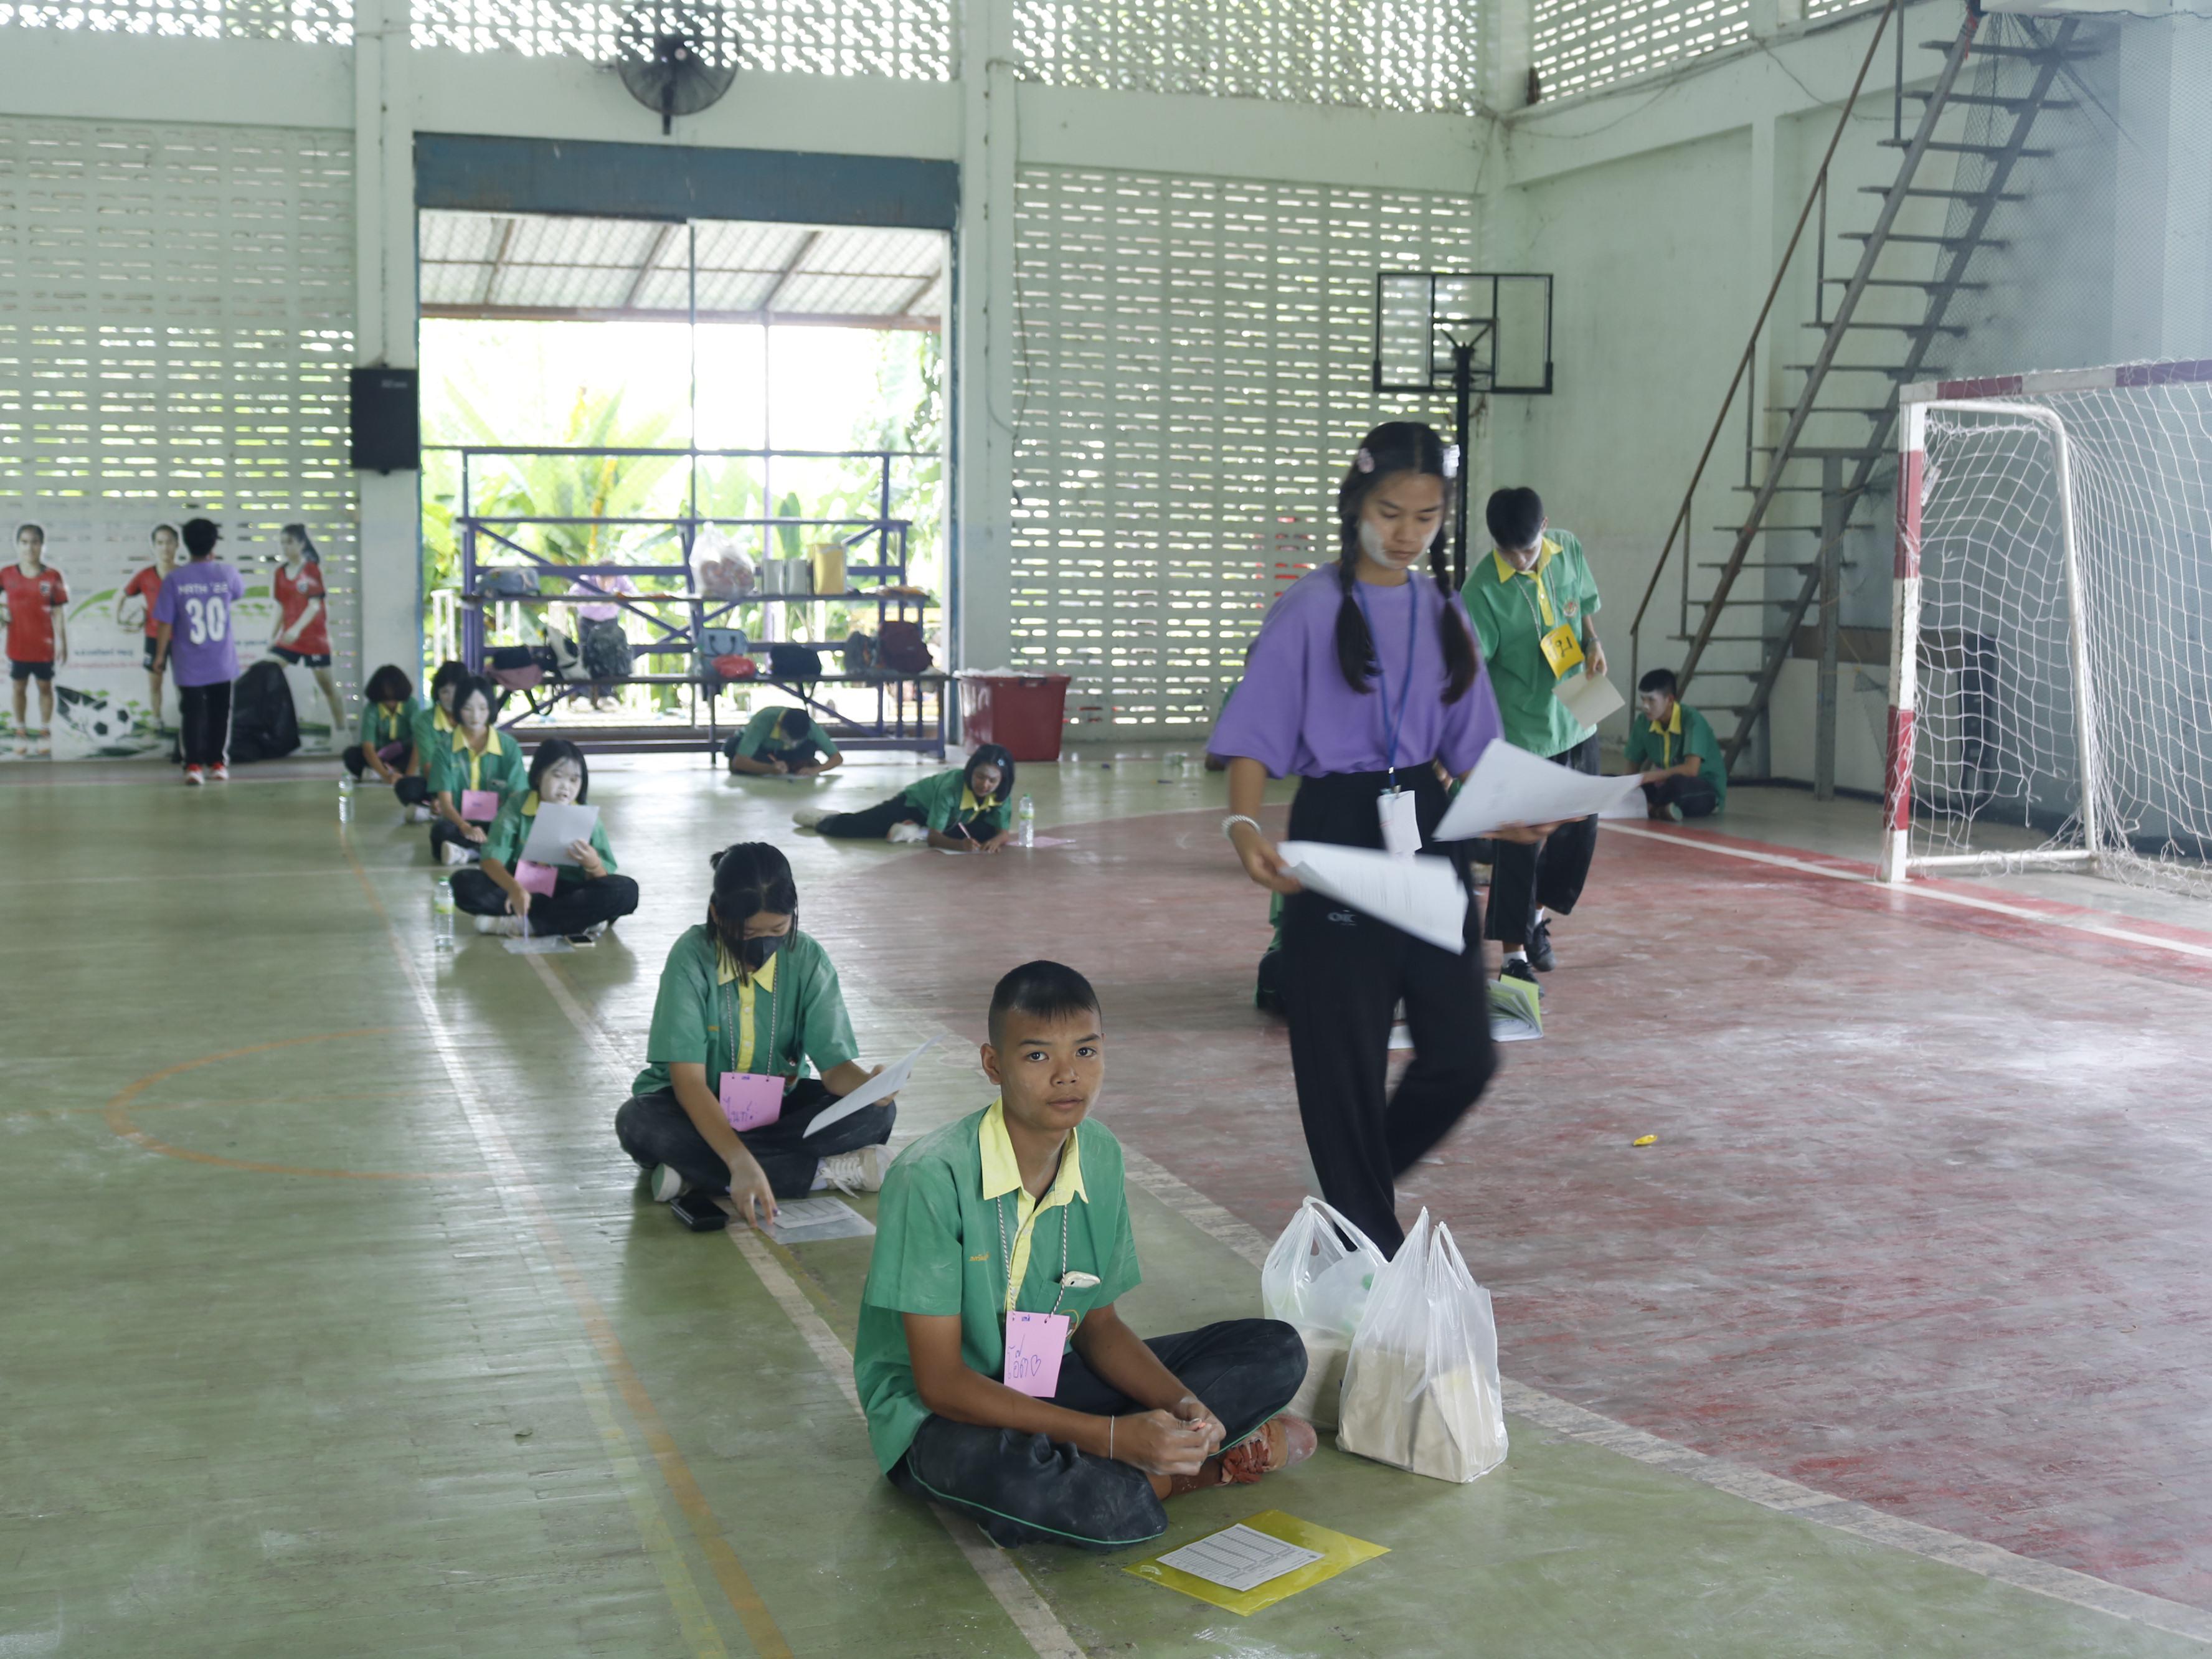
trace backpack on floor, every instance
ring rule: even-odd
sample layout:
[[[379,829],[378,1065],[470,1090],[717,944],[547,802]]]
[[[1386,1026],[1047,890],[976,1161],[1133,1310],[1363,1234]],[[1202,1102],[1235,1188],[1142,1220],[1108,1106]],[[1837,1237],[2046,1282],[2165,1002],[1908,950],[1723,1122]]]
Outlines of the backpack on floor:
[[[884,667],[896,673],[908,675],[926,672],[934,662],[919,624],[909,621],[887,621],[883,625],[879,653]]]
[[[252,665],[234,684],[233,694],[229,760],[245,764],[281,757],[299,750],[301,743],[295,708],[282,664],[264,659]]]
[[[625,679],[631,675],[634,660],[633,648],[618,619],[586,620],[581,628],[580,647],[585,677],[596,683]]]

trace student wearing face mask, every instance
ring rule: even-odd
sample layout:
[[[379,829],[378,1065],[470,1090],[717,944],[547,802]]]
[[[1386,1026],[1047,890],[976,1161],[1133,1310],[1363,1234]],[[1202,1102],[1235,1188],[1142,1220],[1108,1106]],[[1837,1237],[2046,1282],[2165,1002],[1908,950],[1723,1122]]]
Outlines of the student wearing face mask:
[[[1284,896],[1279,975],[1302,1122],[1323,1195],[1389,1254],[1404,1240],[1395,1213],[1395,1178],[1436,1145],[1473,1106],[1494,1068],[1483,985],[1480,908],[1468,899],[1462,951],[1455,954],[1302,887],[1257,818],[1269,776],[1299,778],[1288,822],[1291,838],[1411,854],[1431,840],[1447,805],[1442,774],[1463,777],[1500,731],[1498,711],[1463,607],[1449,592],[1443,552],[1457,455],[1425,424],[1392,422],[1369,433],[1339,488],[1340,559],[1303,576],[1274,601],[1208,747],[1228,759],[1230,814],[1222,826],[1251,881]],[[1389,1041],[1395,1005],[1402,1002],[1415,1053],[1395,1093],[1388,1091]],[[1467,882],[1464,842],[1446,850]],[[1534,828],[1499,833],[1540,838]]]
[[[416,708],[408,734],[410,754],[406,772],[394,785],[394,793],[413,822],[428,822],[432,817],[428,775],[433,757],[449,746],[453,730],[453,707],[454,691],[467,672],[462,663],[449,659],[441,664],[433,676],[430,701]]]
[[[522,885],[516,874],[541,805],[587,805],[589,786],[586,757],[576,744],[560,738],[541,743],[532,760],[527,794],[507,798],[487,832],[477,866],[455,872],[451,885],[457,908],[476,916],[478,933],[510,936],[559,935],[575,940],[595,940],[611,924],[636,910],[640,893],[635,881],[619,874],[603,817],[594,823],[588,839],[571,842],[564,850],[574,863],[551,866],[556,884],[552,894],[537,893]]]
[[[866,1107],[810,1138],[805,1132],[817,1115],[882,1069],[862,1066],[835,969],[820,945],[796,927],[798,899],[790,866],[780,848],[759,842],[734,844],[715,856],[713,893],[705,921],[678,936],[660,977],[647,1042],[647,1063],[615,1118],[621,1146],[649,1175],[653,1197],[668,1203],[695,1191],[727,1195],[737,1215],[757,1224],[773,1221],[777,1202],[830,1185],[863,1192],[880,1188],[896,1109],[890,1099]]]
[[[474,861],[501,804],[526,792],[527,781],[521,750],[514,737],[492,725],[498,694],[492,684],[483,677],[466,676],[457,684],[453,696],[454,726],[451,738],[430,757],[429,786],[435,817],[430,833],[432,852],[449,866]],[[487,811],[482,796],[495,797]]]
[[[945,770],[915,784],[877,806],[846,814],[811,808],[793,813],[794,823],[832,839],[884,839],[895,843],[922,843],[945,851],[995,853],[1012,839],[1010,804],[1015,781],[1015,764],[1008,751],[998,744],[979,745],[963,767]]]

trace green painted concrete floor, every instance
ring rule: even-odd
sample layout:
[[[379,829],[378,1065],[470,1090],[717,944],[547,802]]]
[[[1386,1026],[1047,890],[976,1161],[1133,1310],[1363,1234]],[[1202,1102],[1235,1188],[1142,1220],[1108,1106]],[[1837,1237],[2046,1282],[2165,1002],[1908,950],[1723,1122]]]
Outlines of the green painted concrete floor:
[[[158,770],[0,788],[0,839],[16,866],[0,956],[0,1048],[8,1057],[0,1178],[9,1267],[0,1315],[9,1449],[0,1492],[0,1655],[411,1656],[1024,1655],[1070,1650],[1103,1655],[2142,1655],[2204,1652],[2202,1644],[1816,1525],[1516,1418],[1508,1465],[1470,1486],[1448,1486],[1324,1450],[1290,1477],[1177,1501],[1167,1547],[1268,1507],[1387,1545],[1391,1553],[1246,1620],[1126,1576],[1121,1558],[969,1547],[877,1476],[836,1355],[852,1333],[866,1240],[772,1249],[750,1237],[686,1234],[642,1198],[609,1126],[635,1067],[665,943],[702,908],[709,848],[769,836],[792,847],[811,927],[858,942],[896,919],[839,914],[836,849],[787,832],[795,787],[723,780],[694,763],[603,763],[594,789],[645,908],[599,950],[532,961],[470,935],[450,959],[428,950],[427,857],[378,793],[342,835],[331,782],[253,781],[190,793]],[[1147,1280],[1124,1310],[1145,1331],[1257,1311],[1251,1262],[1148,1191],[1131,1194]],[[1199,806],[1218,785],[1159,782],[1146,761],[1024,772],[1048,824]],[[889,1058],[934,1028],[887,989],[896,974],[840,945],[855,1024],[872,1057]],[[981,1103],[972,1053],[940,1051],[902,1101],[902,1139]],[[918,769],[878,761],[834,786],[840,802],[870,801]]]

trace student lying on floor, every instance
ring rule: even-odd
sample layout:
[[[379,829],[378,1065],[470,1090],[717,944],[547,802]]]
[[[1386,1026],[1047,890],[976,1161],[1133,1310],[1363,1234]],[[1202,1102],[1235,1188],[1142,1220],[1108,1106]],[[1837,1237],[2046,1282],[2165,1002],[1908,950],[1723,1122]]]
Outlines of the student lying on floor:
[[[1297,1332],[1280,1321],[1239,1319],[1145,1342],[1120,1320],[1115,1303],[1139,1283],[1118,1140],[1088,1115],[1103,1082],[1102,1018],[1092,987],[1071,968],[1032,961],[1001,978],[991,1002],[981,1066],[1000,1097],[908,1147],[885,1177],[854,1350],[854,1375],[879,1466],[902,1491],[962,1510],[1002,1546],[1045,1539],[1104,1550],[1154,1539],[1166,1528],[1163,1498],[1225,1483],[1245,1484],[1310,1456],[1316,1440],[1310,1425],[1282,1413],[1304,1377],[1307,1356]],[[1008,1375],[1009,1315],[1049,1319]],[[1031,1355],[1058,1356],[1056,1381],[1038,1376]]]
[[[978,746],[963,768],[946,770],[908,787],[899,794],[871,808],[847,814],[805,808],[794,814],[794,822],[832,839],[884,839],[895,842],[921,842],[945,851],[996,852],[1012,838],[1009,805],[1015,779],[1015,764],[1006,750],[995,744]]]
[[[615,1120],[619,1144],[651,1177],[653,1198],[668,1203],[693,1191],[728,1194],[741,1219],[771,1222],[778,1199],[793,1199],[827,1185],[870,1192],[878,1188],[896,1109],[890,1099],[860,1109],[813,1137],[805,1133],[816,1117],[882,1069],[862,1066],[835,969],[820,945],[796,927],[797,893],[790,866],[781,850],[768,843],[738,843],[716,854],[713,892],[705,922],[678,936],[662,971],[647,1042],[647,1063]],[[805,1076],[810,1060],[821,1076]],[[732,1115],[753,1127],[735,1128]]]
[[[527,794],[507,798],[487,832],[477,866],[456,872],[450,884],[457,908],[477,917],[477,932],[512,936],[559,935],[575,939],[595,939],[614,921],[635,911],[640,897],[636,882],[618,873],[603,817],[593,823],[588,839],[572,842],[562,850],[575,862],[550,866],[555,884],[552,893],[534,892],[520,884],[518,869],[542,805],[579,805],[588,803],[588,766],[583,752],[574,743],[556,738],[541,743],[532,759]]]
[[[724,750],[732,775],[817,776],[841,765],[843,757],[833,738],[803,708],[767,708],[752,715],[744,731],[731,737]]]

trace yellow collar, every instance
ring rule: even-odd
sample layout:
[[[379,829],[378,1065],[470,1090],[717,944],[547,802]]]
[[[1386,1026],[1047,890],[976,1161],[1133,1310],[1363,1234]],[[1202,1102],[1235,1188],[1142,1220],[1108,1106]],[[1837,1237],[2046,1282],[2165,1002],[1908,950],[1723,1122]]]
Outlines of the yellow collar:
[[[1493,550],[1493,560],[1496,568],[1498,580],[1502,583],[1522,574],[1534,575],[1540,574],[1559,551],[1558,544],[1547,535],[1540,541],[1539,559],[1528,571],[1520,570],[1510,562],[1501,550]]]
[[[457,729],[454,721],[446,711],[434,703],[432,707],[434,730],[450,732]]]
[[[741,964],[717,940],[717,985],[727,984],[740,978]],[[772,994],[775,989],[777,965],[781,955],[781,950],[771,955],[762,968],[753,972],[750,977],[755,984]]]
[[[979,802],[970,789],[963,785],[961,804],[961,811],[965,813],[976,813],[981,810],[982,804]]]
[[[452,746],[454,751],[482,755],[487,755],[499,751],[498,732],[495,726],[487,726],[484,747],[480,750],[471,750],[468,743],[465,731],[456,723],[452,726],[453,735]]]
[[[1019,1166],[1005,1124],[1002,1097],[993,1101],[980,1126],[982,1196],[988,1202],[1023,1188]],[[1066,1144],[1056,1177],[1037,1208],[1041,1211],[1079,1197],[1088,1203],[1080,1164],[1079,1134],[1072,1130]]]
[[[1668,723],[1662,726],[1656,721],[1646,718],[1646,724],[1655,734],[1662,731],[1671,735],[1680,736],[1682,729],[1681,705],[1678,697],[1673,705]]]
[[[540,796],[537,791],[532,790],[526,795],[520,809],[522,816],[534,817],[538,811],[540,805]]]

